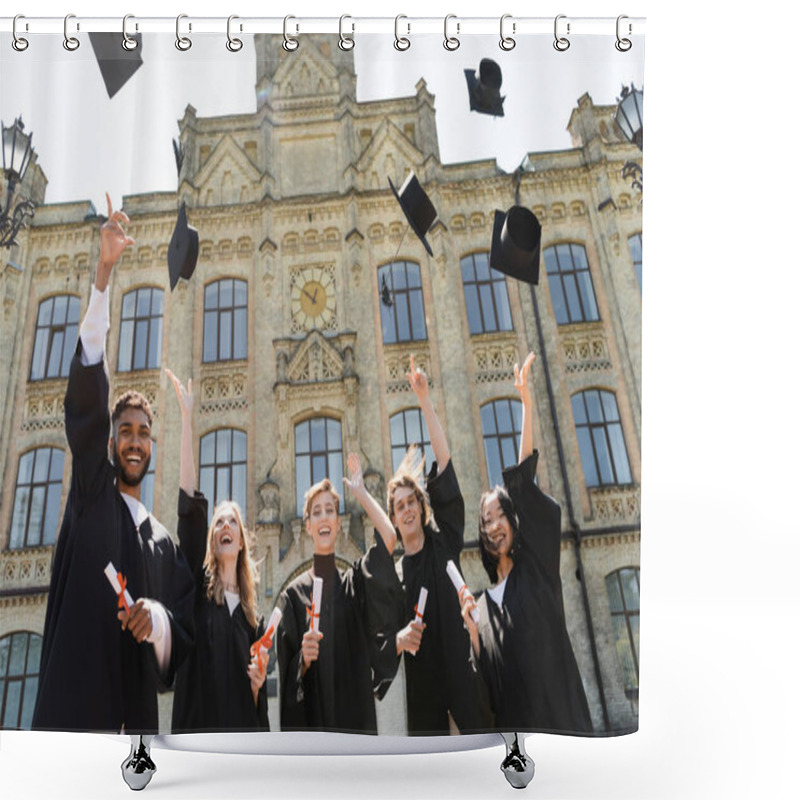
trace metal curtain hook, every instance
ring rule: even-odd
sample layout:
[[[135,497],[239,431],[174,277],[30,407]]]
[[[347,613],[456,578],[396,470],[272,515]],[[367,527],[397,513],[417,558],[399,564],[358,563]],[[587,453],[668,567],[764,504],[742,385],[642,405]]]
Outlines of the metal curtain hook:
[[[503,14],[500,20],[500,40],[499,47],[505,51],[513,50],[516,45],[515,39],[509,36],[506,36],[504,32],[505,20],[512,18],[512,14]],[[516,23],[512,22],[512,33],[516,33]]]
[[[180,31],[180,24],[182,19],[188,18],[188,14],[179,14],[176,19],[176,38],[175,47],[181,51],[186,51],[192,47],[192,40],[188,37],[182,35]],[[189,31],[191,32],[191,23],[188,24]]]
[[[343,29],[343,24],[345,19],[353,19],[350,15],[345,14],[340,17],[339,22],[339,41],[338,45],[341,50],[346,51],[352,50],[355,45],[355,42],[353,36],[345,36]],[[353,23],[351,33],[354,33],[355,27],[355,23]]]
[[[288,15],[284,18],[283,31],[284,40],[282,44],[283,48],[288,52],[292,52],[297,50],[299,46],[299,40],[288,33],[288,21],[296,19],[293,15]],[[299,32],[299,25],[295,25],[296,32]]]
[[[127,21],[132,18],[134,18],[134,15],[128,14],[123,17],[122,30],[123,37],[122,42],[122,46],[125,50],[130,51],[135,50],[138,46],[138,40],[128,35],[127,30]]]
[[[242,40],[238,38],[232,38],[231,33],[231,22],[235,19],[239,19],[239,17],[235,15],[228,16],[227,27],[227,38],[226,47],[231,52],[237,52],[242,49],[243,45]]]
[[[570,46],[570,42],[568,38],[559,36],[559,20],[568,18],[564,14],[560,14],[555,17],[554,24],[554,35],[555,39],[553,47],[560,52],[566,51]],[[566,28],[566,33],[570,34],[570,23],[567,21]]]
[[[450,19],[456,19],[456,14],[447,14],[444,20],[444,38],[443,47],[449,51],[456,51],[460,46],[460,40],[454,36],[452,37],[448,35],[448,24]],[[460,33],[460,23],[456,22],[456,33]]]
[[[68,23],[70,19],[73,19],[77,16],[74,14],[67,14],[64,19],[64,40],[63,45],[66,50],[73,51],[77,49],[80,45],[80,41],[75,37],[69,35],[68,30]],[[76,29],[79,29],[79,24],[76,24]]]
[[[618,51],[622,52],[626,52],[631,49],[632,43],[630,39],[621,37],[621,21],[629,18],[625,15],[621,15],[617,17],[616,26],[616,39],[615,46]],[[628,34],[632,34],[632,27],[631,23],[628,23]]]
[[[12,32],[13,38],[12,45],[15,50],[19,52],[26,50],[29,45],[28,39],[18,36],[17,31],[17,23],[19,19],[25,19],[24,15],[15,15],[13,19]],[[25,25],[27,32],[27,22]]]
[[[404,51],[409,49],[411,45],[410,39],[406,37],[399,37],[399,21],[402,19],[407,19],[407,15],[398,15],[395,19],[395,24],[394,28],[395,32],[395,36],[394,47],[399,51]],[[407,33],[410,33],[410,23],[407,23]]]

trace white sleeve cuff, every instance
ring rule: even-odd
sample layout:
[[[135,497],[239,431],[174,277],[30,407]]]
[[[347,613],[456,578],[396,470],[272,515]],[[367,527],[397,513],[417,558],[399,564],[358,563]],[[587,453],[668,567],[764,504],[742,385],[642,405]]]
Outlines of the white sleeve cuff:
[[[80,328],[80,336],[82,344],[81,362],[85,367],[100,363],[103,357],[106,335],[110,326],[109,303],[109,296],[108,287],[102,293],[93,286],[87,311]]]
[[[169,664],[171,655],[171,628],[166,610],[159,602],[151,600],[151,607],[153,627],[151,634],[145,639],[153,645],[160,671],[165,673]]]

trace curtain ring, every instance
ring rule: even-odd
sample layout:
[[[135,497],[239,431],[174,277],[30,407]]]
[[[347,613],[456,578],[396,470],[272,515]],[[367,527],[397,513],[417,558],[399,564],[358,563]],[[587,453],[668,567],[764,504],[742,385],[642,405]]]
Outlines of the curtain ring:
[[[127,51],[135,50],[138,46],[138,41],[134,38],[129,36],[127,32],[127,21],[135,16],[131,14],[128,14],[123,17],[122,30],[123,37],[122,42],[122,47]]]
[[[394,47],[399,51],[405,51],[409,49],[411,45],[410,39],[406,37],[399,37],[399,21],[402,19],[407,19],[407,15],[398,15],[395,19],[395,24],[394,28],[395,32],[395,36]],[[410,24],[407,22],[407,33],[410,33]]]
[[[20,14],[13,17],[12,36],[13,34],[12,46],[16,51],[21,52],[27,49],[29,45],[28,39],[18,36],[17,31],[17,20],[26,18]],[[26,31],[27,29],[27,22],[26,24]]]
[[[242,40],[238,38],[231,38],[231,21],[240,18],[236,15],[232,15],[228,17],[227,26],[227,38],[226,47],[231,52],[237,52],[242,49],[243,45]]]
[[[68,23],[70,19],[73,19],[77,16],[74,14],[67,14],[64,19],[64,40],[63,45],[66,50],[73,51],[77,49],[80,45],[79,38],[68,35]],[[79,24],[77,24],[75,29],[79,29]]]
[[[565,37],[559,36],[559,20],[568,18],[564,14],[560,14],[555,17],[554,24],[554,34],[555,40],[553,45],[556,50],[560,52],[563,52],[569,49],[571,42]],[[570,23],[567,21],[566,28],[566,33],[570,34]]]
[[[191,48],[192,44],[192,40],[188,37],[181,35],[180,28],[180,23],[182,19],[188,18],[188,14],[179,14],[176,19],[176,40],[175,45],[177,49],[184,52]],[[191,33],[191,23],[189,23],[189,30]]]
[[[500,41],[499,45],[502,50],[507,51],[513,50],[516,45],[515,39],[509,36],[505,36],[504,30],[505,20],[511,18],[512,14],[503,14],[500,20]],[[512,33],[516,33],[516,24],[512,22]]]
[[[284,42],[282,43],[283,49],[289,52],[293,52],[297,50],[299,46],[299,40],[288,33],[288,21],[296,19],[293,15],[288,15],[284,18],[283,29]],[[299,26],[296,26],[296,32],[299,32]]]
[[[345,19],[353,19],[350,15],[345,14],[340,17],[339,22],[339,41],[338,45],[341,50],[346,51],[353,50],[355,43],[353,36],[345,36],[343,32],[343,23]],[[353,23],[351,32],[354,33],[355,28],[355,24]]]
[[[455,36],[452,37],[448,35],[448,23],[450,19],[456,19],[456,14],[447,14],[444,20],[444,40],[443,45],[445,49],[451,52],[457,50],[460,46],[460,40]],[[460,33],[460,23],[456,22],[456,33]]]
[[[617,17],[616,26],[616,39],[615,46],[618,51],[622,52],[626,52],[630,50],[632,46],[631,40],[627,38],[622,38],[620,34],[621,30],[621,21],[629,18],[625,15],[621,15]],[[628,22],[628,34],[632,34],[632,25]]]

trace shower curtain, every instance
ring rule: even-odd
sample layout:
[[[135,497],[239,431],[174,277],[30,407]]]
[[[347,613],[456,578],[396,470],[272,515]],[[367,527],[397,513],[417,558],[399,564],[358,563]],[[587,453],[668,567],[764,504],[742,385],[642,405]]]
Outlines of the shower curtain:
[[[577,21],[548,21],[548,34],[513,19],[498,20],[499,33],[469,32],[469,20],[384,21],[382,33],[343,18],[338,33],[314,31],[294,17],[271,27],[233,18],[202,34],[178,18],[177,33],[149,29],[132,17],[115,33],[68,18],[63,34],[36,34],[36,20],[2,37],[0,107],[3,124],[2,369],[0,454],[3,506],[0,512],[0,722],[3,728],[150,733],[317,731],[435,737],[510,730],[613,736],[638,729],[640,537],[643,39],[620,20],[584,36]]]

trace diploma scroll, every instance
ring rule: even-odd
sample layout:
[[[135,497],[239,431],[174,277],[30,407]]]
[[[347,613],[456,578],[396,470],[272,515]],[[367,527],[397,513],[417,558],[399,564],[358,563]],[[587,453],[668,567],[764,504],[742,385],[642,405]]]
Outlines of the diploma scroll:
[[[415,621],[422,622],[424,614],[427,599],[428,591],[425,587],[421,587],[418,602],[415,607]]]
[[[459,601],[461,600],[464,593],[469,591],[458,569],[452,560],[448,560],[446,567],[446,571],[458,594]],[[471,616],[476,625],[480,623],[480,610],[476,607],[471,610]]]
[[[321,606],[323,583],[323,579],[319,577],[313,577],[312,605],[311,610],[310,631],[319,632],[319,622]]]
[[[282,611],[276,606],[271,614],[265,634],[251,646],[250,651],[251,658],[256,657],[257,659],[259,670],[263,671],[263,660],[261,654],[261,648],[268,650],[272,647],[273,637],[282,618]]]
[[[119,601],[119,607],[125,609],[128,613],[134,602],[126,587],[126,580],[116,569],[110,561],[105,567],[104,572],[113,590],[118,597]]]

